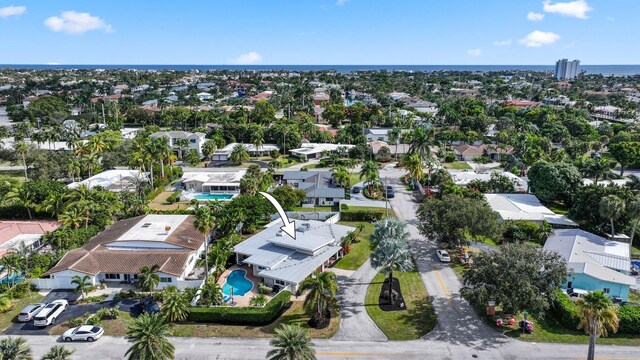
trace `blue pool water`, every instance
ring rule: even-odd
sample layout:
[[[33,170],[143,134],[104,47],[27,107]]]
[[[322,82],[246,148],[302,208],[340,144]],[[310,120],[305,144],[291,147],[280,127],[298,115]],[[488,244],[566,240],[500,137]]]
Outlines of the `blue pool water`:
[[[198,200],[216,200],[227,201],[232,199],[234,195],[235,194],[196,194],[198,195],[194,195],[194,198]]]
[[[226,295],[231,296],[231,288],[233,288],[233,296],[243,296],[253,288],[253,282],[247,279],[245,270],[236,269],[231,272],[228,276],[226,281],[223,286],[222,289],[223,294]]]

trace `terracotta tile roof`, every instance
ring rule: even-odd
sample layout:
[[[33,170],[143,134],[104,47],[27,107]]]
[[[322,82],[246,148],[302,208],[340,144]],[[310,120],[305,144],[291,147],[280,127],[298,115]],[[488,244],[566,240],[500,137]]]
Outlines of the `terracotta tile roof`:
[[[463,145],[455,146],[453,148],[456,153],[463,155],[483,155],[486,148],[486,145],[475,146],[471,145],[465,145],[467,144]]]
[[[63,224],[56,221],[6,221],[2,220],[0,223],[0,244],[3,244],[19,235],[27,234],[32,235],[32,234],[39,235],[55,230]]]

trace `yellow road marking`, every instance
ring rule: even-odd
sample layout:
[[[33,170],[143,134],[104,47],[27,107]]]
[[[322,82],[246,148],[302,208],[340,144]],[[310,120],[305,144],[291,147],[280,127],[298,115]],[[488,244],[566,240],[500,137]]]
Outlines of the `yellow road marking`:
[[[451,296],[449,291],[444,283],[444,282],[438,270],[434,269],[434,272],[440,285],[444,292],[447,299],[451,299]]]

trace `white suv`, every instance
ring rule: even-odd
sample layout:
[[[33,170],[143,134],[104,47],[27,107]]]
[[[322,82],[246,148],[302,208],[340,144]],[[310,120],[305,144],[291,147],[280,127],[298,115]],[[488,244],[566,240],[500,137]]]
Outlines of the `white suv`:
[[[55,323],[57,317],[64,311],[68,308],[68,304],[67,300],[62,299],[58,299],[53,301],[47,305],[35,315],[34,320],[34,326],[45,327],[51,324]]]

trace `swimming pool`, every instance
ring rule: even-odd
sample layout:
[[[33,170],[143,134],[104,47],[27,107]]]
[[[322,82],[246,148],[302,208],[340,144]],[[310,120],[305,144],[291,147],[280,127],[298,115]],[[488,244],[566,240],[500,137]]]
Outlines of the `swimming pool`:
[[[220,194],[210,193],[206,194],[197,194],[192,197],[198,200],[214,200],[227,201],[231,200],[234,196],[234,194]]]
[[[231,288],[233,288],[233,296],[243,296],[253,288],[254,284],[246,276],[246,271],[241,269],[236,269],[231,272],[227,277],[226,281],[222,287],[222,291],[224,295],[231,296]]]

